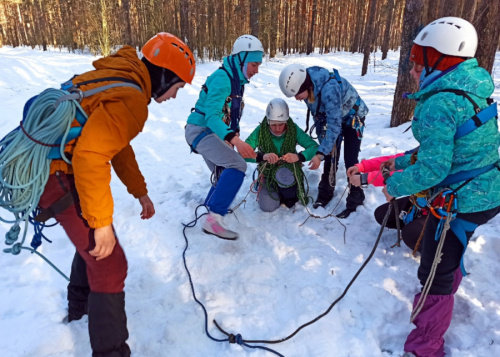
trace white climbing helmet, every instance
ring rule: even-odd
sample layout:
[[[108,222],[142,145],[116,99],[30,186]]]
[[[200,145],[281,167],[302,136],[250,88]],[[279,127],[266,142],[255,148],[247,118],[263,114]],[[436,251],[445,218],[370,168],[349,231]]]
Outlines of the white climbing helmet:
[[[432,22],[423,28],[414,40],[414,43],[424,47],[431,47],[443,54],[447,55],[463,57],[474,57],[477,49],[478,41],[477,33],[473,25],[469,22],[461,18],[453,17],[443,17]]]
[[[237,54],[241,52],[248,52],[259,51],[264,52],[263,46],[260,40],[256,37],[252,35],[242,35],[235,40],[232,50],[231,54],[233,55]]]
[[[292,97],[298,94],[299,89],[306,79],[307,74],[306,69],[303,65],[297,64],[290,64],[284,68],[281,72],[279,79],[279,84],[282,91],[287,97]]]
[[[266,115],[269,125],[271,121],[273,122],[286,122],[289,118],[289,108],[287,104],[283,99],[279,98],[273,98],[269,103],[266,110]]]

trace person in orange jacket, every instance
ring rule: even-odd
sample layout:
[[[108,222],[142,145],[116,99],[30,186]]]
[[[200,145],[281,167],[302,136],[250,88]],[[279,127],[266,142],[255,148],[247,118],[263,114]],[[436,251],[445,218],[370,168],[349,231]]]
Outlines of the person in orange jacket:
[[[116,54],[93,61],[94,70],[74,77],[71,81],[83,91],[114,83],[131,82],[135,87],[119,85],[92,95],[82,100],[81,105],[88,117],[79,137],[69,143],[65,149],[66,157],[73,157],[71,165],[62,160],[52,160],[51,173],[39,202],[42,212],[49,212],[60,223],[76,248],[68,288],[68,322],[79,319],[88,312],[89,333],[93,356],[106,357],[119,357],[130,356],[130,349],[126,342],[128,335],[125,308],[124,283],[127,273],[127,260],[112,225],[113,201],[110,187],[111,166],[133,196],[138,199],[142,207],[141,219],[149,219],[155,214],[154,206],[149,197],[144,178],[140,171],[130,141],[142,131],[148,115],[148,106],[152,98],[159,103],[175,98],[179,89],[192,81],[195,71],[195,62],[191,50],[177,37],[167,33],[159,33],[147,42],[142,49],[143,58],[139,59],[136,50],[129,46],[123,46]],[[64,204],[70,195],[71,205]],[[75,118],[73,126],[79,125]]]

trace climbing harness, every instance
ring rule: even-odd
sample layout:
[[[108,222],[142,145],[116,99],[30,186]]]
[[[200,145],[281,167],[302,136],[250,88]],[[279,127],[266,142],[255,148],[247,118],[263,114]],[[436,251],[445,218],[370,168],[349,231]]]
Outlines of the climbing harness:
[[[391,213],[391,207],[390,205],[383,220],[381,228],[370,253],[367,258],[355,274],[339,297],[329,306],[327,310],[308,322],[301,325],[295,331],[283,338],[275,340],[256,340],[244,339],[241,334],[236,334],[230,333],[223,329],[219,323],[214,318],[213,323],[227,338],[222,339],[218,339],[212,336],[208,331],[208,313],[203,303],[197,298],[192,277],[186,262],[186,252],[189,246],[189,242],[186,235],[186,229],[194,227],[199,219],[208,213],[208,208],[206,213],[198,215],[198,208],[207,206],[199,205],[195,210],[195,219],[187,224],[184,224],[183,233],[185,241],[185,247],[183,251],[183,264],[188,276],[192,294],[195,301],[203,310],[204,316],[205,334],[212,340],[218,342],[224,342],[235,343],[249,348],[266,350],[278,356],[285,357],[276,351],[267,347],[259,345],[252,345],[256,343],[261,344],[276,344],[284,342],[294,337],[300,331],[307,326],[311,325],[330,313],[334,306],[343,299],[352,285],[374,255],[380,241],[384,229]]]
[[[75,84],[70,80],[62,84],[61,89],[49,88],[27,101],[23,111],[23,118],[19,126],[4,137],[0,142],[0,206],[14,214],[14,220],[7,220],[0,217],[0,221],[14,224],[6,235],[5,243],[13,248],[4,249],[5,253],[19,254],[23,248],[39,255],[67,279],[65,275],[36,250],[41,243],[43,238],[50,242],[40,231],[46,226],[44,216],[36,218],[41,212],[37,210],[38,203],[49,177],[51,160],[60,159],[71,165],[70,159],[65,154],[66,145],[79,136],[88,116],[80,105],[82,99],[111,88],[122,86],[130,87],[142,91],[139,85],[130,79],[117,77],[106,77],[87,81]],[[34,240],[31,244],[33,248],[23,247],[29,222],[33,223],[35,230]],[[82,92],[79,87],[88,84],[103,81],[119,81]],[[20,223],[24,221],[24,232],[21,241],[17,242],[20,231]],[[71,127],[75,119],[80,126]]]
[[[317,139],[321,136],[323,139],[326,134],[327,126],[327,120],[326,113],[320,111],[322,101],[321,90],[317,97],[317,104],[314,116],[314,125],[309,130],[309,123],[311,111],[308,107],[306,118],[306,126],[305,133],[309,131],[309,135],[312,137],[313,130],[316,129]],[[361,140],[364,127],[364,118],[358,118],[357,113],[362,99],[358,96],[357,100],[351,109],[346,115],[342,117],[342,123],[349,123],[356,132],[359,139]],[[335,67],[331,73],[326,85],[331,79],[335,79],[339,85],[341,96],[343,91],[342,81],[338,71]],[[355,116],[358,120],[353,120]]]
[[[225,72],[230,80],[231,86],[231,93],[226,99],[222,111],[224,115],[223,121],[229,126],[232,131],[236,132],[240,132],[239,123],[243,112],[244,104],[243,100],[244,90],[244,85],[240,85],[239,74],[235,63],[234,56],[228,56],[228,62],[231,72],[231,74],[224,66],[218,67]],[[204,116],[207,114],[195,107],[190,110]],[[206,93],[208,93],[208,88],[205,82],[202,86],[202,90]]]

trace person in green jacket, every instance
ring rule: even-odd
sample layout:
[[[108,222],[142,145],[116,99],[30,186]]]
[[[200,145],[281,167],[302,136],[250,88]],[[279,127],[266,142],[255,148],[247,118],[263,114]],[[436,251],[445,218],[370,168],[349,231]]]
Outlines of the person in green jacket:
[[[287,104],[283,99],[275,98],[267,105],[266,116],[262,122],[245,141],[253,148],[258,148],[256,159],[246,161],[256,161],[258,165],[258,170],[262,178],[259,182],[260,187],[258,198],[258,203],[261,209],[266,212],[271,212],[277,209],[282,204],[289,208],[293,207],[299,200],[303,205],[307,204],[307,193],[304,186],[304,174],[302,170],[302,163],[310,160],[309,167],[313,170],[319,168],[321,161],[320,156],[315,154],[319,145],[292,121],[289,115],[289,109]],[[299,153],[296,152],[296,145],[302,146],[305,150]]]
[[[251,77],[258,73],[258,69],[263,59],[264,52],[262,44],[256,37],[249,35],[241,35],[234,43],[231,55],[224,58],[222,66],[209,76],[203,86],[196,104],[188,118],[185,130],[185,138],[192,151],[201,155],[215,178],[204,203],[209,212],[202,226],[203,231],[223,239],[234,240],[238,238],[238,234],[224,226],[222,219],[226,214],[243,181],[247,165],[244,158],[255,158],[256,154],[250,146],[239,138],[239,123],[242,114],[244,85],[249,83]]]
[[[425,27],[416,37],[410,56],[414,66],[410,73],[419,84],[419,91],[407,97],[417,100],[412,127],[413,135],[420,144],[416,162],[411,166],[410,155],[401,156],[386,163],[389,168],[400,170],[387,179],[384,191],[387,200],[429,189],[431,212],[423,230],[421,258],[418,277],[424,289],[415,296],[412,320],[416,327],[408,336],[404,347],[406,356],[444,356],[444,335],[451,321],[455,293],[462,275],[454,276],[455,271],[462,266],[462,257],[475,229],[497,215],[500,210],[500,183],[499,154],[500,136],[496,117],[496,103],[491,104],[488,98],[493,93],[494,85],[489,73],[479,66],[475,56],[478,40],[474,26],[462,18],[446,17],[434,21]],[[448,213],[438,210],[438,200],[442,200],[439,206],[449,209]],[[456,205],[447,206],[453,197]]]

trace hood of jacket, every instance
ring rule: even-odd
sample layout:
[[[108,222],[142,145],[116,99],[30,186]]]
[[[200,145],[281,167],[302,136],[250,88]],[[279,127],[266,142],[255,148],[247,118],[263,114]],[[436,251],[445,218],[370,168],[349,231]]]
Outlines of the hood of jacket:
[[[147,96],[149,103],[151,96],[151,83],[149,74],[147,69],[143,62],[138,58],[136,50],[130,46],[125,46],[117,51],[116,54],[104,57],[93,62],[93,65],[96,70],[100,70],[123,71],[125,77],[132,79],[138,83],[142,89],[143,93]]]
[[[319,93],[323,88],[325,84],[329,81],[331,77],[330,72],[326,69],[322,67],[317,66],[313,66],[308,68],[307,67],[307,72],[309,75],[313,84],[313,92],[315,97],[317,97]]]
[[[250,82],[246,79],[242,72],[242,67],[239,59],[237,56],[228,56],[223,58],[223,65],[226,69],[231,75],[232,77],[232,72],[231,68],[229,64],[229,59],[232,57],[234,58],[234,62],[237,70],[240,82],[240,85],[244,85]]]
[[[483,68],[478,66],[477,59],[473,58],[460,64],[454,69],[449,72],[442,75],[429,84],[422,90],[408,96],[408,98],[418,100],[424,100],[436,93],[445,89],[451,89],[462,90],[479,98],[484,99],[490,97],[494,90],[494,84],[489,73]]]

